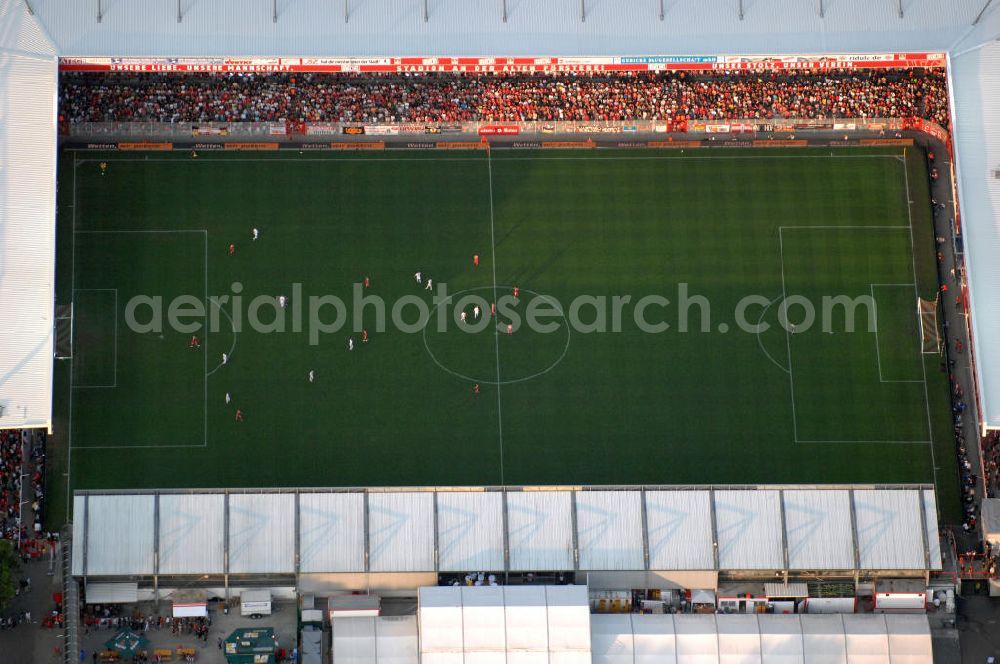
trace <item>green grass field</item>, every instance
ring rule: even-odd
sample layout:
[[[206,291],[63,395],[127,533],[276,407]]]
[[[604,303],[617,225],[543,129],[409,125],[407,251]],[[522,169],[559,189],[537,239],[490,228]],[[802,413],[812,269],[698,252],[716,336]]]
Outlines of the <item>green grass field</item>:
[[[913,148],[903,151],[518,152],[468,153],[126,155],[64,152],[60,165],[58,302],[74,302],[74,358],[57,369],[57,426],[70,424],[71,454],[57,457],[73,490],[152,487],[937,482],[946,521],[957,508],[946,382],[937,354],[921,355],[915,298],[935,296],[933,243],[924,164]],[[558,300],[567,317],[575,297],[595,298],[576,312],[583,323],[606,320],[608,331],[572,330],[562,315],[554,333],[521,328],[508,336],[505,311],[474,334],[455,323],[414,332],[379,328],[374,307],[365,308],[359,324],[371,333],[367,344],[348,327],[310,344],[309,330],[291,331],[295,306],[309,328],[309,296],[337,295],[352,316],[352,288],[368,276],[372,286],[362,292],[393,304],[406,295],[431,304],[431,295],[413,280],[417,269],[453,294],[481,295],[490,302],[520,287],[517,313]],[[201,350],[189,349],[190,331],[134,332],[127,323],[127,304],[136,296],[231,296],[238,281],[243,305],[210,306],[220,329],[201,336]],[[855,333],[843,333],[843,316],[834,309],[832,335],[816,326],[787,333],[776,319],[783,294],[819,302],[823,295],[871,296],[877,306],[873,331],[864,314]],[[267,296],[260,318],[272,319],[277,294],[292,296],[285,333],[255,331],[246,326],[253,297]],[[671,301],[645,309],[646,320],[671,324],[663,333],[642,332],[633,319],[637,301],[655,294]],[[710,304],[706,330],[697,304],[687,308],[691,329],[682,333],[679,283]],[[771,325],[764,333],[737,330],[736,305],[747,295],[759,296],[744,318]],[[614,296],[628,296],[620,330],[614,331]],[[417,318],[413,304],[402,310],[408,323]]]

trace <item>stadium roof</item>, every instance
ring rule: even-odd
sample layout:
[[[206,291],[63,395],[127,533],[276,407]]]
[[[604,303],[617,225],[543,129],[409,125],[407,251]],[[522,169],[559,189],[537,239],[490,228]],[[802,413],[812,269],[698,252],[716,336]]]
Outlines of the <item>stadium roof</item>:
[[[0,428],[49,426],[51,419],[55,277],[55,168],[57,64],[53,45],[20,3],[0,1],[0,341]]]
[[[219,0],[179,4],[173,0],[150,0],[140,3],[67,0],[26,0],[62,55],[154,56],[211,55],[331,56],[338,55],[581,55],[864,52],[955,49],[974,42],[979,32],[971,26],[987,0],[743,0],[620,0],[616,2],[557,0],[529,3],[511,0],[387,0],[380,2],[308,0]],[[984,14],[979,29],[1000,22],[1000,7]],[[19,6],[22,0],[5,0]]]
[[[329,490],[79,493],[74,498],[73,574],[80,576],[120,576],[166,574],[236,574],[465,572],[472,571],[611,571],[932,570],[941,568],[934,490],[921,488],[771,488],[471,490],[341,492]]]
[[[954,122],[959,174],[958,180],[971,301],[971,310],[978,388],[982,409],[981,418],[987,428],[1000,428],[1000,263],[997,259],[1000,254],[1000,44],[993,42],[982,48],[952,57]]]

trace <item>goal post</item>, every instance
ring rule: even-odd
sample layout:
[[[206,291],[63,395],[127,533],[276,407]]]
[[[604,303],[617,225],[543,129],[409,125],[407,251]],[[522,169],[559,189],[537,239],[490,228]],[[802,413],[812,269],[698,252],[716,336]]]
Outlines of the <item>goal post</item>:
[[[921,350],[922,354],[943,353],[943,348],[938,323],[938,310],[939,296],[932,300],[927,300],[917,297],[918,314],[921,336]]]
[[[55,319],[55,358],[60,360],[73,358],[73,343],[74,331],[73,327],[74,317],[74,303],[66,305],[57,305]]]

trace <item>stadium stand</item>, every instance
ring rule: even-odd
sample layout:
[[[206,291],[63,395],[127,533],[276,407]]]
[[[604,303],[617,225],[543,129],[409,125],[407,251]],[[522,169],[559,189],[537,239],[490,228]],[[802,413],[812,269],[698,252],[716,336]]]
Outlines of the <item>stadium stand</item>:
[[[802,118],[919,117],[948,127],[947,85],[944,70],[907,69],[903,70],[847,70],[780,72],[667,72],[606,74],[494,75],[430,73],[380,75],[362,74],[197,74],[63,73],[60,85],[60,107],[64,120],[72,123],[114,121],[187,122],[292,122],[499,121],[526,121],[663,119]]]

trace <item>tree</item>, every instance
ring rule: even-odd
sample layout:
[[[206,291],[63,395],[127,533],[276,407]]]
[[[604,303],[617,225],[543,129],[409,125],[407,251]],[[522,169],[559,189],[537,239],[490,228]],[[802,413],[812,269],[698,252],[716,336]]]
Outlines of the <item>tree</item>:
[[[0,539],[0,611],[5,610],[11,601],[15,597],[17,584],[16,575],[20,566],[20,562],[16,553],[12,542],[4,539]]]

